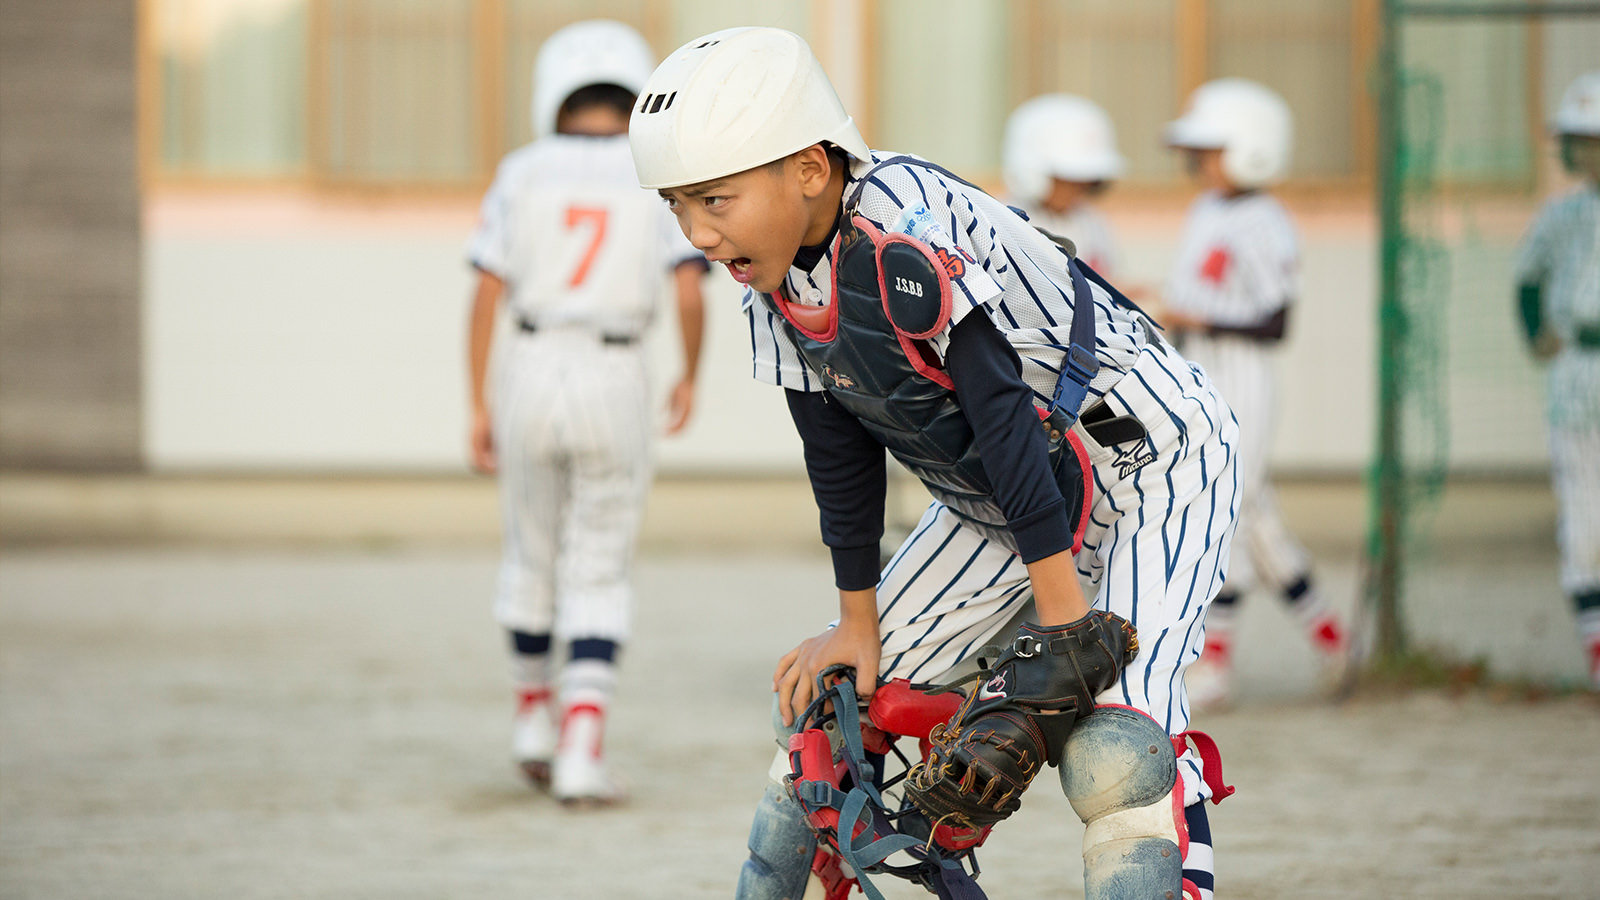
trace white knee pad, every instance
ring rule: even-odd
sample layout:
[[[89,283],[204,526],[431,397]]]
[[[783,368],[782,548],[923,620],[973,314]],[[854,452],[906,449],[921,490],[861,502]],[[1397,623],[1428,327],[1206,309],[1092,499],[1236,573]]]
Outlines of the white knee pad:
[[[1087,828],[1084,840],[1085,900],[1178,900],[1183,893],[1181,811],[1181,786],[1172,739],[1149,715],[1124,707],[1101,707],[1076,725],[1064,747],[1060,773],[1063,791]]]

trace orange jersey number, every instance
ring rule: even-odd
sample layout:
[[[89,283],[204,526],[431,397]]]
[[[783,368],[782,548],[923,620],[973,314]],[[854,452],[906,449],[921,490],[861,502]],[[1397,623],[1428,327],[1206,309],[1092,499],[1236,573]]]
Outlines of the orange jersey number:
[[[598,253],[606,233],[608,210],[604,208],[573,206],[567,209],[565,223],[569,229],[574,229],[586,224],[592,224],[593,232],[590,241],[577,266],[569,279],[569,288],[576,288],[584,282]]]

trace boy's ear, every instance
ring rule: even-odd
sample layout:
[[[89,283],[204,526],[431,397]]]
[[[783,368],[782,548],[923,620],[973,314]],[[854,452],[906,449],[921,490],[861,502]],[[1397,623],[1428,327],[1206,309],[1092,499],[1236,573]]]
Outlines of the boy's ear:
[[[808,197],[818,196],[825,190],[832,173],[833,162],[823,145],[819,142],[796,152],[790,157],[794,161],[796,174],[799,179],[802,191]]]

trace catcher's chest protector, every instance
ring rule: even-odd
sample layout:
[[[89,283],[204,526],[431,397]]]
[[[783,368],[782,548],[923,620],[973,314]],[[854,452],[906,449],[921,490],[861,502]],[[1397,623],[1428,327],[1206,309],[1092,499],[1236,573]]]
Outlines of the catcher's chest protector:
[[[842,224],[833,249],[833,302],[826,308],[801,308],[774,294],[765,299],[783,317],[784,327],[808,367],[819,377],[832,398],[840,403],[940,500],[964,518],[1010,540],[1001,511],[992,500],[992,487],[979,459],[973,432],[959,405],[952,383],[927,340],[941,332],[949,321],[952,298],[950,280],[939,254],[925,243],[903,234],[884,234],[864,217],[854,216]]]

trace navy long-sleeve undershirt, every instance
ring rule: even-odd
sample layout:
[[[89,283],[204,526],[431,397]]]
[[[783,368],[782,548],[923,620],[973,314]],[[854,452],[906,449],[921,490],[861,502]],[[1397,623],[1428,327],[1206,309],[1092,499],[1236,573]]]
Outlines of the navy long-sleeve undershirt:
[[[1021,362],[1007,340],[984,314],[974,311],[952,329],[945,362],[963,410],[975,434],[979,455],[1023,560],[1027,564],[1072,547],[1074,526],[1050,468],[1048,450],[1030,389],[1021,379]],[[878,544],[882,537],[886,475],[883,447],[853,416],[824,392],[785,391],[791,414],[803,442],[806,465],[819,511],[823,541],[832,552],[837,587],[845,591],[875,587],[878,575]]]

